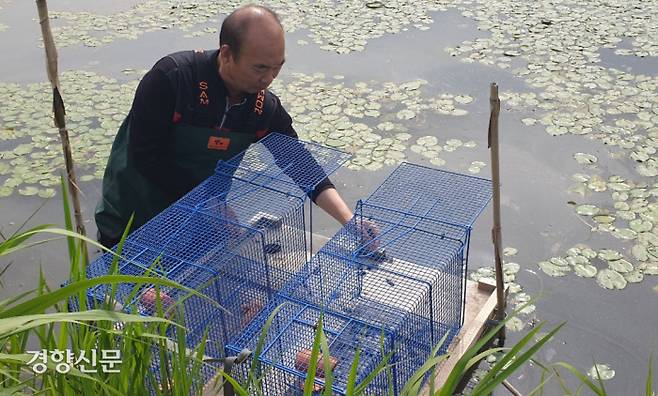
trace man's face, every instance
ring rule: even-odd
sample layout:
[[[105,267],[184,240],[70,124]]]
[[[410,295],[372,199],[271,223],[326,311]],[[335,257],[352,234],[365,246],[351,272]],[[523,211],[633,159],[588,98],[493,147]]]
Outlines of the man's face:
[[[253,94],[267,88],[277,76],[285,61],[285,46],[283,32],[279,29],[269,29],[265,27],[253,27],[247,34],[243,42],[237,59],[231,51],[227,51],[226,65],[228,66],[228,77],[233,88],[247,94]]]

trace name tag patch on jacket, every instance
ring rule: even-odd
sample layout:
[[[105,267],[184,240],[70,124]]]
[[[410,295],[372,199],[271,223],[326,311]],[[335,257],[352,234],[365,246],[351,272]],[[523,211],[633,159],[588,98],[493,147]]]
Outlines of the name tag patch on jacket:
[[[218,150],[225,151],[229,148],[230,142],[230,138],[211,136],[209,137],[207,148],[213,150]]]

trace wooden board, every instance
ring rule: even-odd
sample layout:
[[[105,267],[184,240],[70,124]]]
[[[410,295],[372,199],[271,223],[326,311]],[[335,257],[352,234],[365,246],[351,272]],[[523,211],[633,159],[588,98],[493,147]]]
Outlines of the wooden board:
[[[448,349],[450,357],[440,365],[438,366],[434,384],[436,390],[440,388],[445,382],[448,376],[458,361],[471,346],[475,344],[482,334],[486,326],[486,322],[492,315],[497,305],[497,302],[495,285],[468,280],[466,287],[466,305],[464,323],[459,333],[453,339]],[[429,395],[429,384],[425,384],[421,394],[425,395]]]

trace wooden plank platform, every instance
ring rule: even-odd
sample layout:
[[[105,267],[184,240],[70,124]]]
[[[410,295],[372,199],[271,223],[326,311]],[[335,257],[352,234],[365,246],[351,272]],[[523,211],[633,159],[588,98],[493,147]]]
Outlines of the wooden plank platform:
[[[437,372],[434,383],[435,389],[439,389],[445,382],[448,376],[458,361],[465,353],[468,349],[476,343],[481,336],[486,326],[486,321],[492,316],[497,305],[496,290],[495,285],[467,280],[466,289],[466,304],[464,324],[459,332],[452,341],[448,349],[450,357],[437,367]],[[425,395],[429,395],[429,383],[424,386],[421,394]]]

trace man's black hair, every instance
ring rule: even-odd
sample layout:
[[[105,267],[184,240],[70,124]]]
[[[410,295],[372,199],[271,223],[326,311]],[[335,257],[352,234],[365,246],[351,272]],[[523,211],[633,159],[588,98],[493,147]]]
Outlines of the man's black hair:
[[[225,44],[230,47],[233,57],[237,59],[239,55],[241,47],[247,32],[254,19],[247,16],[243,16],[239,15],[242,10],[249,8],[256,8],[261,10],[272,16],[281,27],[281,23],[279,17],[274,11],[264,6],[256,5],[247,5],[237,9],[227,16],[223,22],[220,31],[219,41],[220,48]]]

